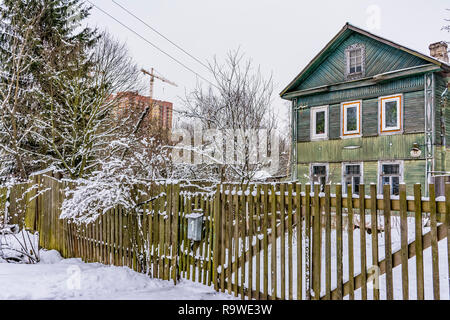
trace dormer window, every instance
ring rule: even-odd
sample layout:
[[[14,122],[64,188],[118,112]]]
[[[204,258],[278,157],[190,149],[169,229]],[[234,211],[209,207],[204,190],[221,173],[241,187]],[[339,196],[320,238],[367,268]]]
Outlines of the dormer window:
[[[346,80],[351,80],[360,78],[365,75],[365,49],[364,45],[360,44],[355,44],[346,48],[345,52],[346,62],[346,70],[345,74]]]

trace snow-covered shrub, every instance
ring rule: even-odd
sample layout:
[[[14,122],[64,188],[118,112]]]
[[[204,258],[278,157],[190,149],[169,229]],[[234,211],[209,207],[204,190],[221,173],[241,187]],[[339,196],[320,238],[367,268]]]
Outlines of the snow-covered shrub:
[[[39,238],[38,233],[31,234],[33,233],[23,230],[19,230],[19,225],[5,225],[0,231],[0,262],[17,263],[38,263],[40,259],[38,248]]]
[[[151,183],[162,178],[168,161],[167,153],[159,141],[153,138],[137,138],[132,137],[118,140],[111,143],[111,148],[116,150],[108,160],[102,163],[101,168],[92,172],[88,177],[69,181],[70,185],[66,191],[66,197],[63,202],[61,218],[67,218],[79,222],[88,223],[94,221],[98,216],[119,205],[127,209],[135,209],[139,198],[146,195],[144,190],[150,187]]]

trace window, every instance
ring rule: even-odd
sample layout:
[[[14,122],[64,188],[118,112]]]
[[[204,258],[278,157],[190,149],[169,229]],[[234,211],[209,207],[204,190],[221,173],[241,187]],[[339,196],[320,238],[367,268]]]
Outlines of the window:
[[[349,72],[350,74],[357,73],[361,73],[362,71],[362,51],[359,47],[359,49],[355,49],[350,51],[349,54],[349,65],[350,69]]]
[[[383,97],[379,98],[380,127],[380,134],[387,134],[394,133],[402,131],[402,95],[397,95],[393,96]]]
[[[315,164],[311,165],[311,180],[313,187],[315,183],[319,183],[320,185],[320,192],[324,192],[324,189],[327,182],[327,174],[328,168],[327,170],[327,165],[319,164]]]
[[[380,186],[379,193],[382,194],[384,185],[390,185],[390,191],[391,195],[399,195],[399,185],[402,180],[402,173],[403,171],[401,162],[394,163],[381,163],[379,167],[380,182]]]
[[[342,138],[351,136],[353,137],[361,135],[361,101],[356,101],[354,102],[342,103],[341,112],[342,116],[342,120],[341,124],[342,130]]]
[[[328,106],[324,106],[322,107],[315,107],[311,108],[311,138],[312,140],[317,139],[326,139],[328,136]]]
[[[345,76],[346,80],[351,80],[360,78],[365,75],[365,46],[362,44],[354,44],[346,48],[345,52],[346,64]]]
[[[343,177],[344,193],[347,193],[348,187],[349,186],[353,187],[352,188],[352,193],[355,194],[359,194],[359,187],[363,180],[362,175],[362,164],[355,164],[351,163],[353,164],[343,164]]]

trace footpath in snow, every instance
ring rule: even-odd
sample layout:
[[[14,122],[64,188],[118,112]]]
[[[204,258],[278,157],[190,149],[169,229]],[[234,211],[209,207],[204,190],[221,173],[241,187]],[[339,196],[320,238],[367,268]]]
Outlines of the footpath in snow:
[[[176,286],[171,282],[151,278],[146,275],[138,273],[126,267],[107,266],[99,263],[85,263],[78,259],[62,259],[58,252],[53,250],[49,251],[40,250],[41,262],[33,264],[0,263],[0,300],[11,299],[86,299],[113,300],[117,299],[150,300],[207,300],[234,299],[226,294],[216,292],[213,288],[186,280],[182,280]]]

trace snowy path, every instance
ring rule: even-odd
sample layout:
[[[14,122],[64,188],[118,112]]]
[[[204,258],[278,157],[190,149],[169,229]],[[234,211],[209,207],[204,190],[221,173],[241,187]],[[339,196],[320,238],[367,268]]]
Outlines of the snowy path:
[[[167,300],[206,300],[233,299],[229,295],[215,292],[213,288],[185,280],[174,286],[172,282],[152,279],[145,275],[133,271],[126,267],[107,266],[97,263],[84,263],[78,259],[68,259],[62,260],[56,251],[49,251],[42,254],[42,261],[38,264],[16,264],[0,263],[0,299],[104,299]]]

